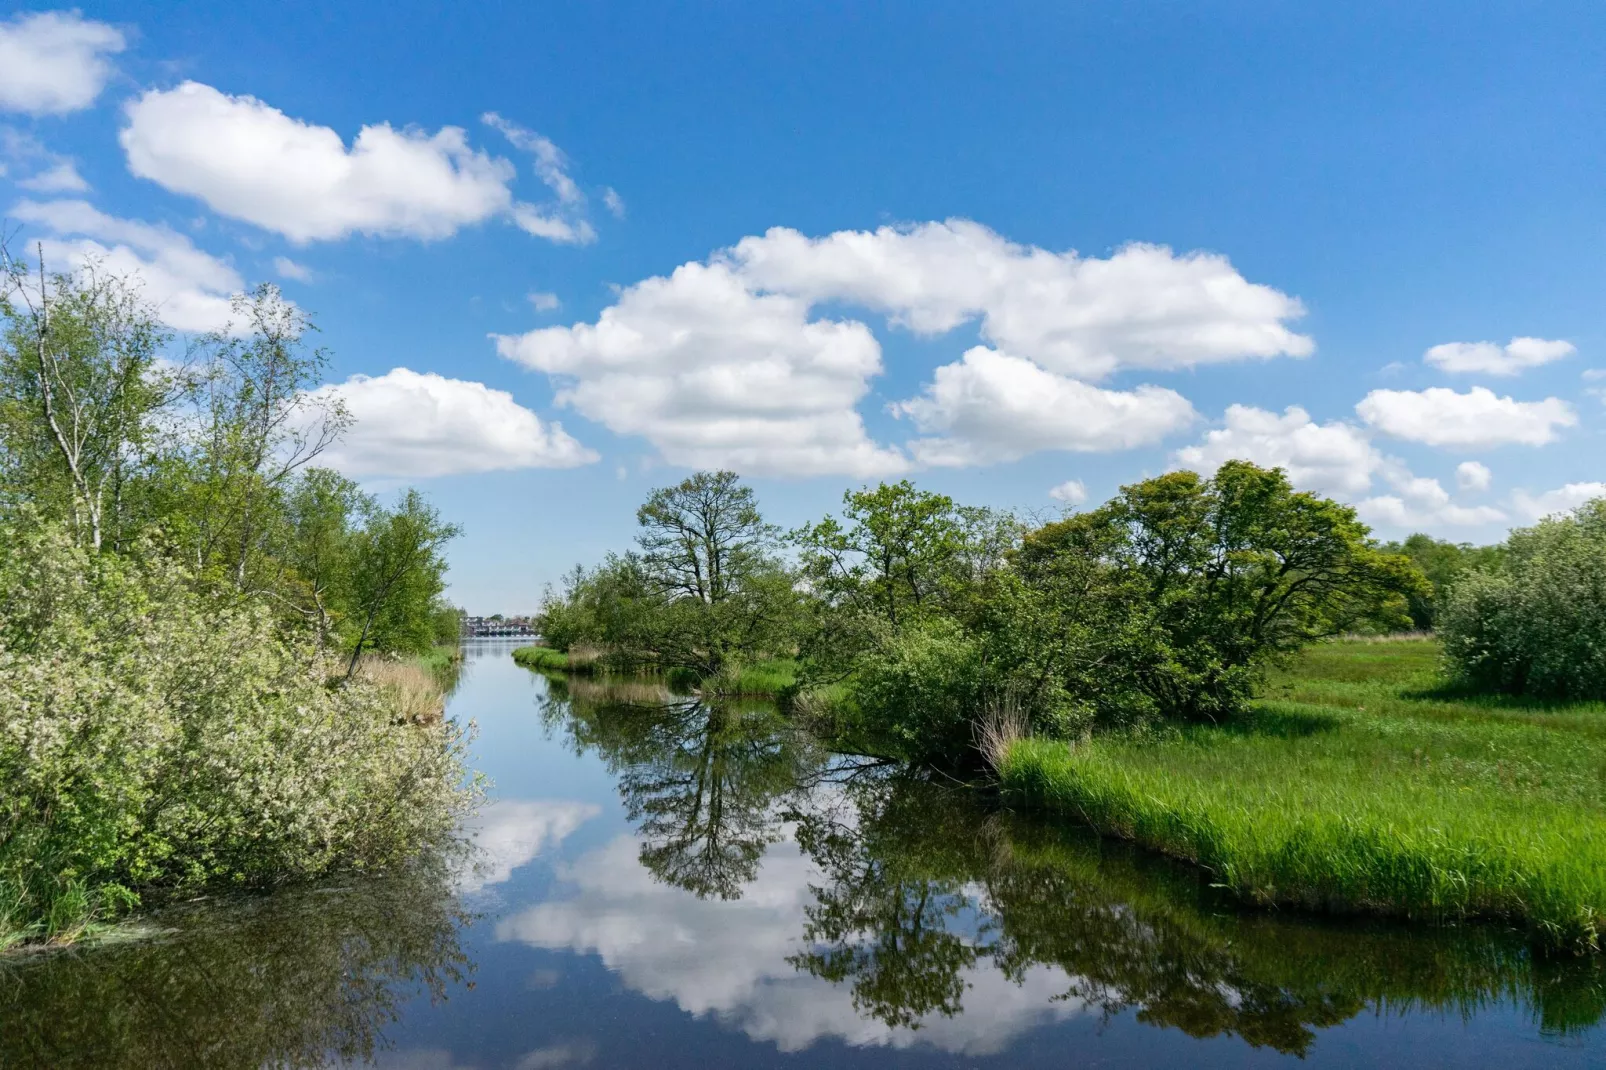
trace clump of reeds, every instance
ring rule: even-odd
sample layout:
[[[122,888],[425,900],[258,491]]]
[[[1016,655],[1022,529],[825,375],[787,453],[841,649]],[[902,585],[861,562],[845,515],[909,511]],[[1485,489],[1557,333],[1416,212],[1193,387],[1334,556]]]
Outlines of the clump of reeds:
[[[420,725],[437,723],[444,715],[445,695],[435,674],[421,665],[381,655],[367,655],[359,662],[357,673],[376,685],[393,706],[395,722]]]
[[[1012,746],[1029,735],[1029,720],[1013,694],[990,697],[974,724],[975,742],[986,763],[996,772],[1001,769]]]

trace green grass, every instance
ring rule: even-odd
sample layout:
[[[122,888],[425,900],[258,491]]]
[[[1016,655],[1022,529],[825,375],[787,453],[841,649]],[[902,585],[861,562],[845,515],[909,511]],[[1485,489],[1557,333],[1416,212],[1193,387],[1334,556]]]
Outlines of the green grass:
[[[779,658],[734,665],[718,673],[703,679],[698,686],[700,693],[714,697],[731,698],[735,697],[778,698],[794,689],[798,680],[799,665],[795,659]]]
[[[404,659],[434,674],[449,674],[457,670],[464,656],[459,645],[436,645],[425,653]]]
[[[1492,916],[1525,926],[1546,946],[1598,951],[1606,913],[1606,705],[1539,703],[1455,695],[1439,681],[1436,643],[1417,641],[1324,643],[1270,681],[1251,715],[1227,725],[1189,728],[1156,738],[1106,737],[1075,746],[1029,739],[1012,745],[1000,766],[1003,790],[1014,800],[1075,816],[1097,829],[1205,866],[1222,886],[1251,902],[1342,912],[1370,912],[1436,920]]]
[[[516,663],[526,668],[539,671],[567,671],[569,660],[567,653],[548,647],[540,646],[517,647],[511,654]]]

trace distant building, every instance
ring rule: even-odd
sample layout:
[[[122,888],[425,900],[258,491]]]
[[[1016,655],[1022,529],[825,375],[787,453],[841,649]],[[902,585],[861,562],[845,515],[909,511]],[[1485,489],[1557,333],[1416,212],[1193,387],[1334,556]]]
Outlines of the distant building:
[[[524,616],[502,617],[486,617],[465,615],[462,619],[462,635],[466,637],[535,636],[537,633],[532,619]]]

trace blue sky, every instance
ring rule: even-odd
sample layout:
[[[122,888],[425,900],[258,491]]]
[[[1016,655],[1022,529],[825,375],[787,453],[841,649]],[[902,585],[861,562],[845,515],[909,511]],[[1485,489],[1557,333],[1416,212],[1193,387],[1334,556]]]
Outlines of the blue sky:
[[[141,272],[175,329],[205,330],[235,287],[270,279],[316,317],[359,428],[330,460],[380,490],[414,482],[467,531],[452,553],[452,596],[476,612],[529,610],[546,580],[630,541],[636,503],[697,465],[726,464],[751,475],[772,518],[791,526],[824,513],[850,485],[904,475],[968,501],[1052,513],[1179,464],[1208,470],[1230,455],[1285,465],[1301,485],[1348,500],[1387,538],[1418,529],[1477,542],[1606,490],[1606,332],[1602,332],[1606,9],[1590,4],[1113,4],[492,5],[122,4],[0,13],[0,213],[60,261],[94,253]]]

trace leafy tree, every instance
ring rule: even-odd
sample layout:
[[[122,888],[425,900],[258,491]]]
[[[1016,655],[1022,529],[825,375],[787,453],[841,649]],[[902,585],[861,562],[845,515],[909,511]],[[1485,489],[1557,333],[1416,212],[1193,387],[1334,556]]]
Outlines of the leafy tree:
[[[1379,550],[1350,507],[1292,489],[1283,471],[1232,460],[1208,480],[1190,472],[1176,472],[1122,488],[1120,496],[1101,508],[1049,525],[1027,537],[1025,554],[1041,558],[1059,553],[1088,556],[1109,574],[1095,577],[1102,593],[1119,601],[1124,632],[1144,640],[1112,669],[1135,683],[1163,715],[1215,719],[1241,708],[1266,662],[1322,637],[1339,634],[1365,621],[1404,621],[1407,595],[1425,590],[1426,581],[1408,559]]]
[[[699,472],[673,487],[656,489],[637,512],[642,567],[655,585],[670,597],[688,597],[715,606],[735,596],[750,575],[767,567],[777,530],[763,521],[752,489],[742,485],[734,471]]]
[[[944,580],[951,575],[961,548],[961,524],[951,497],[919,490],[907,480],[844,494],[843,520],[831,517],[791,534],[801,553],[803,574],[815,594],[833,608],[879,620],[892,633],[939,602]]]
[[[350,600],[352,625],[357,631],[347,669],[348,678],[366,647],[391,650],[422,650],[432,643],[431,610],[444,587],[444,547],[461,529],[443,521],[416,490],[408,490],[394,509],[374,508],[356,537],[351,551]]]
[[[0,360],[0,491],[12,510],[25,501],[48,516],[66,520],[78,541],[98,551],[106,541],[118,547],[138,529],[140,519],[131,515],[158,411],[169,402],[174,380],[158,364],[158,356],[169,337],[135,284],[92,263],[78,272],[47,274],[41,253],[37,278],[30,280],[26,264],[13,258],[0,244],[0,313],[7,321]]]
[[[1470,571],[1455,584],[1440,615],[1445,654],[1452,671],[1464,683],[1478,689],[1553,698],[1606,699],[1606,499],[1596,499],[1569,515],[1547,518],[1536,526],[1511,533],[1500,566]]]
[[[1412,626],[1418,630],[1429,630],[1435,626],[1438,610],[1444,603],[1450,590],[1459,578],[1474,569],[1489,569],[1498,567],[1504,551],[1502,546],[1478,546],[1435,539],[1425,533],[1414,533],[1401,543],[1388,543],[1383,548],[1385,552],[1402,555],[1415,564],[1429,581],[1429,590],[1412,593],[1408,598],[1408,608]]]
[[[265,284],[234,299],[233,309],[240,322],[203,338],[189,372],[193,383],[193,419],[200,429],[178,460],[173,480],[190,552],[202,567],[214,568],[242,589],[259,584],[258,566],[267,567],[273,528],[294,475],[312,462],[350,426],[350,417],[337,395],[317,390],[330,361],[326,350],[308,348],[305,337],[316,329],[307,313],[283,298],[276,286]]]
[[[287,584],[301,613],[314,621],[320,646],[327,645],[335,628],[343,623],[354,561],[353,525],[363,516],[372,514],[378,507],[371,496],[364,494],[354,482],[329,469],[308,468],[287,496],[284,546],[279,558],[289,573]]]

